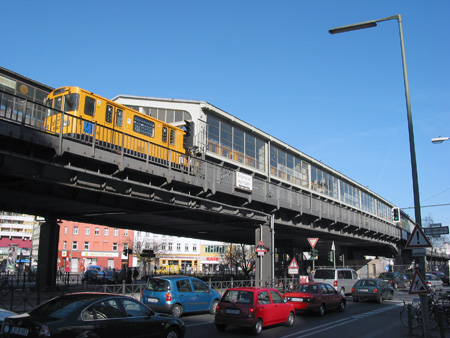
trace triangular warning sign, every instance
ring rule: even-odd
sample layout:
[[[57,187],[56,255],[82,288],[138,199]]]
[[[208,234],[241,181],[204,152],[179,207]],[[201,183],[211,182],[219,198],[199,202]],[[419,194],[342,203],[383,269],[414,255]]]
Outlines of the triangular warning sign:
[[[317,243],[319,239],[320,238],[307,238],[308,241],[312,248],[313,250],[314,248]]]
[[[265,247],[263,242],[261,241],[260,241],[255,251],[256,252],[267,252],[267,249]]]
[[[416,224],[415,228],[414,228],[408,241],[406,244],[405,248],[415,248],[432,247],[432,246],[426,235],[424,233],[421,227]]]
[[[289,266],[288,265],[288,269],[298,269],[299,267],[297,262],[295,258],[293,258]]]
[[[430,292],[425,281],[422,277],[420,273],[416,270],[412,279],[409,291],[409,294],[426,294]]]

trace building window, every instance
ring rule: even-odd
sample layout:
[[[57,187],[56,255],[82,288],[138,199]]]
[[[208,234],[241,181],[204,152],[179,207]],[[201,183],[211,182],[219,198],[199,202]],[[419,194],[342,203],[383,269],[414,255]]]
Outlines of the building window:
[[[95,228],[95,235],[98,236],[100,232],[100,229],[99,228]]]
[[[68,228],[66,225],[64,228],[64,234],[67,235],[68,229]]]
[[[89,242],[84,242],[84,250],[89,250]]]
[[[177,243],[177,251],[181,251],[181,244],[179,243]]]
[[[78,235],[79,228],[77,227],[79,226],[75,226],[73,229],[73,233],[74,235]]]
[[[196,252],[197,250],[197,244],[194,243],[193,246],[193,251]]]
[[[169,243],[168,246],[168,250],[171,251],[172,251],[172,243]]]
[[[118,236],[119,232],[119,231],[116,227],[114,230],[114,236]]]
[[[67,241],[64,241],[63,244],[63,250],[66,250],[67,248]]]
[[[185,252],[188,252],[189,250],[189,244],[187,243],[185,243]]]
[[[166,250],[166,244],[164,243],[162,244],[161,245],[161,250],[164,251]]]
[[[109,234],[109,228],[104,228],[104,236],[108,236]]]
[[[127,237],[128,237],[128,229],[125,229],[124,232],[124,236]]]
[[[90,235],[90,229],[91,228],[87,227],[85,229],[85,235],[88,235],[86,236]]]
[[[113,243],[112,251],[113,250],[114,251],[118,251],[118,243]]]
[[[72,246],[72,250],[78,250],[78,242],[77,241],[73,241]]]

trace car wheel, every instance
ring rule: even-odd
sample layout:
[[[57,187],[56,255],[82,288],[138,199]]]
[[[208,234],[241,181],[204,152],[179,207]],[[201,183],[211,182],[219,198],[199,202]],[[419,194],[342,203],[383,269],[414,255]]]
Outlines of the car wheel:
[[[164,335],[164,338],[180,338],[181,336],[178,331],[178,330],[172,327],[167,330]]]
[[[213,314],[214,315],[216,311],[216,308],[219,303],[219,302],[220,301],[217,300],[213,301],[213,302],[210,309],[210,314]]]
[[[183,311],[183,310],[182,306],[176,304],[171,308],[170,313],[172,315],[178,318],[182,315]]]
[[[325,312],[325,308],[324,304],[321,304],[319,308],[318,313],[319,316],[323,316]]]
[[[389,300],[393,300],[394,298],[394,292],[392,292],[394,291],[390,292],[389,296]]]
[[[341,300],[338,310],[341,312],[343,312],[345,310],[346,304],[345,300]]]
[[[353,300],[354,302],[358,302],[360,300],[358,298],[354,297]]]
[[[295,314],[292,312],[290,312],[287,319],[286,324],[286,326],[290,327],[293,326],[295,319]]]
[[[222,332],[225,331],[226,327],[226,325],[219,324],[215,324],[216,327],[218,331]]]
[[[377,299],[377,303],[381,303],[383,299],[381,294],[379,294]]]
[[[261,333],[263,325],[262,319],[259,318],[255,323],[252,329],[252,333],[255,335],[259,335]]]
[[[339,293],[343,294],[344,296],[345,294],[345,288],[343,287],[342,286]]]
[[[398,287],[398,283],[396,282],[394,282],[393,287],[395,289],[399,288]]]

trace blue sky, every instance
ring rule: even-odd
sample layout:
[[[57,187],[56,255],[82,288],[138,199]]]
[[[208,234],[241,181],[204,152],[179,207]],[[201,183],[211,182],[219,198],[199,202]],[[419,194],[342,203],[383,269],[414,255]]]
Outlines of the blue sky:
[[[1,4],[3,33],[0,65],[11,70],[51,86],[76,85],[110,98],[123,94],[206,101],[251,124],[341,172],[402,208],[413,207],[413,198],[406,108],[398,24],[395,20],[380,23],[374,28],[334,35],[327,33],[330,28],[401,14],[404,34],[415,139],[421,205],[450,204],[450,141],[434,146],[429,139],[440,136],[450,136],[450,110],[448,102],[450,90],[450,44],[447,36],[450,31],[450,0],[370,1],[294,1],[238,0],[218,1],[207,0],[177,1],[82,1],[75,2],[25,1],[5,1]],[[436,224],[450,225],[450,206],[422,207],[422,217],[431,216]],[[413,217],[414,209],[404,209]]]

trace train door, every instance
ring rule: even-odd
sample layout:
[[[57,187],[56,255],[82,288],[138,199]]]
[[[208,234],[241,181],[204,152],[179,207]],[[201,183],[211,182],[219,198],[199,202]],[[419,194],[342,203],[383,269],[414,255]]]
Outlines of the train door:
[[[106,107],[105,120],[104,141],[110,144],[111,148],[114,149],[120,148],[122,143],[122,136],[121,136],[123,128],[122,129],[123,115],[123,111],[119,108],[109,104],[107,104]]]

